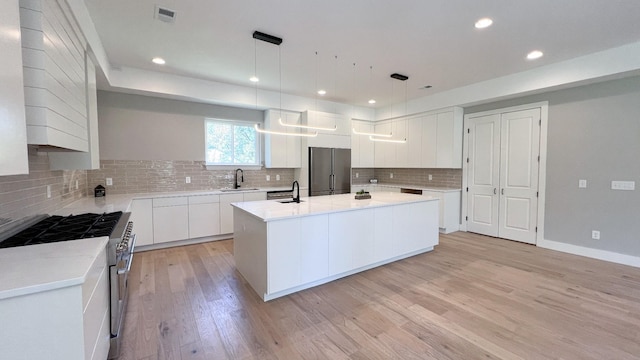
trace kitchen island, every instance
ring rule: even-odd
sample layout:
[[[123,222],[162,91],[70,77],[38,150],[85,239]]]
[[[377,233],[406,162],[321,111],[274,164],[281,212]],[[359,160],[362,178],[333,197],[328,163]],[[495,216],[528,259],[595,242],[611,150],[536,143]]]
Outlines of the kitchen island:
[[[385,264],[432,250],[438,243],[438,199],[407,194],[381,192],[373,194],[371,199],[355,200],[353,194],[348,194],[303,198],[301,203],[281,203],[277,201],[262,201],[234,203],[234,256],[237,269],[262,299],[267,301]]]

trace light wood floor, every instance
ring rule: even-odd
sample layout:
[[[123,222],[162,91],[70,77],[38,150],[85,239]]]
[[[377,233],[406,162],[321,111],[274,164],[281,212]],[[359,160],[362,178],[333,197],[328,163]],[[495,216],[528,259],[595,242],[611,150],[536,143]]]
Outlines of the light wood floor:
[[[640,269],[574,256],[519,243],[461,232],[441,236],[440,243],[433,252],[413,257],[266,303],[262,302],[234,268],[231,240],[140,253],[136,254],[130,278],[130,304],[126,315],[124,348],[121,359],[467,359],[640,359]]]

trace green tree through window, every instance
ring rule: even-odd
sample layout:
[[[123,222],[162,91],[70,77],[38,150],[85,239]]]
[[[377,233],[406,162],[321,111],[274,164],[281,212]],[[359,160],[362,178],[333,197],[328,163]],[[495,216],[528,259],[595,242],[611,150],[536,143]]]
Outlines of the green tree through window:
[[[206,152],[205,157],[207,165],[259,165],[259,137],[252,124],[241,122],[236,122],[212,119],[205,120],[205,142]]]

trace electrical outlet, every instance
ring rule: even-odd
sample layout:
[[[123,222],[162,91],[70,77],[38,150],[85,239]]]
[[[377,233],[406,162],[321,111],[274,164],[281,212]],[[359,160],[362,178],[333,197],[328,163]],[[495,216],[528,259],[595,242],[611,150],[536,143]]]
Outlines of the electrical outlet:
[[[390,179],[393,179],[393,173],[390,173]]]
[[[280,176],[278,173],[276,176],[276,181],[280,181]]]
[[[111,186],[113,185],[113,181],[112,178],[106,178],[106,184],[107,186]]]
[[[189,184],[190,182],[191,184],[191,177],[187,176],[185,179],[185,183]]]
[[[578,184],[579,188],[586,188],[587,186],[587,180],[583,179],[580,179]]]
[[[75,189],[78,190],[79,188],[79,181],[77,180],[75,180]]]
[[[270,175],[266,175],[266,181],[270,181]]]
[[[592,239],[597,240],[601,239],[600,238],[600,231],[596,230],[592,230]]]
[[[357,171],[355,174],[355,178],[359,178],[359,174]]]
[[[51,198],[52,194],[51,189],[51,185],[47,185],[46,188],[46,192],[47,198]]]
[[[431,181],[432,181],[432,174],[428,174],[428,180]]]

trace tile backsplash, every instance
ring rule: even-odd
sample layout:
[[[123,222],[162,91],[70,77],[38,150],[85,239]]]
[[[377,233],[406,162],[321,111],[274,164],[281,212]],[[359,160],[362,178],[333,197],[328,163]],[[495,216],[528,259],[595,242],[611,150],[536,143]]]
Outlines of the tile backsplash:
[[[417,169],[409,168],[354,168],[352,171],[352,184],[363,184],[368,183],[370,178],[376,178],[379,183],[396,184],[406,184],[433,187],[448,187],[461,188],[462,184],[462,169],[425,169],[421,168]],[[356,171],[360,176],[355,178]],[[428,179],[431,174],[431,180]],[[393,178],[390,177],[393,173]]]
[[[92,193],[95,186],[102,185],[106,187],[107,194],[114,194],[208,190],[226,187],[232,187],[235,177],[235,170],[207,170],[204,161],[147,160],[101,160],[99,170],[91,170],[87,172],[88,184],[88,191]],[[294,179],[294,169],[270,169],[262,168],[258,170],[244,170],[244,180],[241,187],[282,187],[291,186]],[[106,178],[111,178],[114,183],[110,186],[106,186]],[[186,183],[186,177],[190,177],[191,183]],[[270,175],[270,181],[266,180],[266,175]],[[276,180],[279,175],[280,180]]]
[[[39,153],[36,147],[29,146],[29,175],[22,175],[0,176],[0,224],[7,221],[33,215],[49,213],[70,203],[86,195],[87,189],[87,178],[85,170],[63,170],[54,171],[50,170],[48,154],[43,152]],[[47,185],[51,186],[51,198],[47,197]]]

